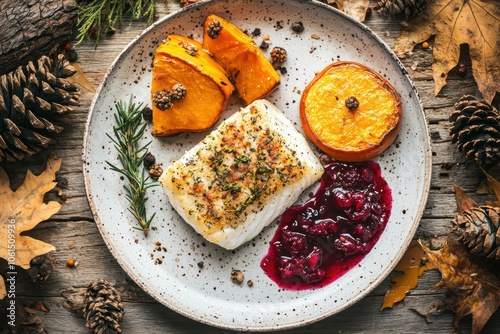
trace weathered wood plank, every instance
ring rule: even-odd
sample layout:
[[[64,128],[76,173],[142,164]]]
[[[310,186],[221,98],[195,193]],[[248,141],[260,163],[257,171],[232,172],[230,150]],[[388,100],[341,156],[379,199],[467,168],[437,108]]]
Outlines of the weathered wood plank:
[[[93,94],[82,90],[81,106],[75,109],[71,125],[61,135],[53,149],[63,160],[59,176],[65,178],[68,184],[64,192],[69,197],[60,212],[30,232],[32,236],[55,245],[57,250],[54,254],[60,262],[49,279],[38,287],[26,283],[18,285],[20,295],[25,302],[42,299],[51,310],[43,316],[48,333],[71,333],[87,333],[81,314],[71,312],[65,304],[65,295],[82,291],[91,280],[102,278],[114,281],[122,287],[126,313],[122,326],[124,333],[141,333],[146,328],[151,333],[235,333],[198,323],[175,313],[154,300],[129,279],[108,250],[95,224],[85,196],[81,157],[84,128]],[[473,164],[466,164],[450,140],[448,118],[454,103],[464,94],[478,94],[477,87],[469,74],[465,79],[450,73],[449,84],[435,97],[431,66],[433,51],[421,49],[418,45],[412,55],[402,60],[420,93],[429,125],[433,156],[431,190],[416,236],[423,239],[436,238],[439,243],[449,232],[450,221],[456,213],[456,207],[453,184],[457,184],[479,202],[489,197],[473,193],[483,178],[479,168]],[[288,331],[290,333],[451,333],[453,314],[445,312],[429,317],[430,323],[414,311],[426,312],[430,306],[443,298],[444,290],[430,290],[441,278],[436,270],[424,273],[417,287],[409,293],[404,303],[399,303],[392,309],[381,311],[380,307],[386,290],[389,286],[390,276],[365,298],[345,311],[311,325]],[[99,47],[95,50],[92,40],[77,48],[80,65],[92,83],[97,87],[109,66],[122,49],[145,27],[144,22],[134,22],[116,33],[113,37],[103,39]],[[366,24],[392,48],[400,28],[400,21],[383,18],[375,13]],[[36,173],[41,172],[48,153],[42,153],[31,158],[21,165],[5,165],[14,188],[20,185],[28,167]],[[500,312],[496,312],[482,333],[497,333],[500,325]],[[160,17],[179,6],[177,2],[171,1],[166,5],[159,1]],[[70,256],[80,262],[77,268],[68,268],[64,263]],[[470,333],[471,321],[469,317],[461,323],[462,333]]]

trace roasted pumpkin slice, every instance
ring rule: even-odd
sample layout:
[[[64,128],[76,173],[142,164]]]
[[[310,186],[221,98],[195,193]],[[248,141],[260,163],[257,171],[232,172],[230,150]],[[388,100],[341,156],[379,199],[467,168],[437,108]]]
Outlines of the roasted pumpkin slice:
[[[331,64],[319,73],[315,77],[305,88],[300,101],[300,117],[304,131],[310,140],[324,152],[337,160],[351,162],[356,162],[370,159],[380,154],[391,145],[397,136],[401,125],[402,111],[399,95],[387,79],[365,65],[359,63],[346,61],[340,61]]]
[[[256,44],[254,40],[233,24],[223,18],[212,13],[205,21],[204,28],[203,47],[219,61],[225,68],[228,74],[236,87],[237,94],[248,104],[269,94],[280,84],[280,76],[266,57]]]
[[[201,43],[187,37],[173,34],[167,37],[158,47],[155,52],[153,64],[151,91],[153,103],[153,136],[168,136],[183,132],[198,132],[207,130],[219,119],[228,102],[229,98],[235,87],[230,81],[224,68],[206,52],[203,49]]]

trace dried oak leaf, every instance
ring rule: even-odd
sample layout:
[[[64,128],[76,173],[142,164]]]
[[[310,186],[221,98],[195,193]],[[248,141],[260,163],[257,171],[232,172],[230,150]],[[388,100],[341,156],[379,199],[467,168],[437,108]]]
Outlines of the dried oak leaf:
[[[472,317],[472,334],[476,334],[480,332],[489,319],[500,305],[500,282],[492,272],[491,272],[469,253],[462,243],[450,234],[444,246],[441,250],[431,250],[423,245],[422,247],[431,262],[433,262],[441,273],[442,279],[434,288],[440,288],[445,287],[449,289],[446,299],[442,301],[436,306],[436,310],[445,309],[449,310],[455,313],[454,326],[457,331],[460,320],[471,313]]]
[[[455,184],[454,183],[454,187],[457,204],[459,214],[463,214],[466,210],[467,211],[474,207],[478,207],[478,204],[471,198],[459,187]]]
[[[54,156],[52,156],[48,159],[46,169],[39,176],[35,176],[32,172],[28,170],[23,184],[15,191],[11,190],[8,177],[5,171],[0,168],[0,203],[2,203],[2,209],[0,213],[0,240],[4,240],[15,239],[15,265],[19,266],[25,269],[29,269],[31,260],[35,257],[49,252],[55,250],[55,247],[49,244],[21,234],[32,229],[39,223],[49,218],[60,210],[62,205],[54,200],[44,204],[44,194],[52,189],[56,185],[55,176],[61,165],[61,160]],[[8,260],[12,250],[7,247],[11,243],[5,242],[0,244],[0,257],[4,259]],[[14,226],[14,230],[8,228]]]
[[[405,253],[394,269],[396,271],[402,272],[403,274],[392,277],[392,280],[390,289],[386,291],[381,309],[392,308],[394,304],[404,299],[407,293],[412,289],[417,286],[419,277],[426,271],[435,268],[432,262],[428,261],[424,252],[420,244],[414,239]]]
[[[429,1],[423,13],[415,19],[402,31],[395,43],[394,52],[403,59],[418,43],[428,40],[432,36],[436,36],[433,48],[433,62],[432,67],[435,86],[435,92],[436,96],[445,85],[449,71],[458,64],[461,44],[468,44],[470,57],[472,62],[472,73],[480,91],[486,100],[491,104],[500,88],[500,27],[500,4],[498,0],[438,0]]]
[[[493,167],[487,171],[486,172],[483,168],[483,173],[485,174],[486,178],[485,180],[487,189],[494,195],[499,202],[500,200],[500,166],[495,166]]]
[[[71,76],[67,77],[66,80],[72,83],[75,83],[86,89],[88,91],[92,93],[96,93],[96,89],[94,86],[90,81],[88,77],[82,70],[79,64],[75,62],[74,62],[70,64],[75,68],[76,72]]]
[[[369,7],[370,0],[324,0],[322,1],[336,8],[350,16],[356,20],[360,22],[365,22],[367,10]]]

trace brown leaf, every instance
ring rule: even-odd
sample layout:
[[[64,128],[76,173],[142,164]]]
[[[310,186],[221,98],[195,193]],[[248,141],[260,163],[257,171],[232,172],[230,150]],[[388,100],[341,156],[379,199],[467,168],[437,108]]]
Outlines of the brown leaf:
[[[348,15],[360,22],[364,22],[366,16],[366,12],[369,7],[370,0],[326,0],[322,1],[344,12]]]
[[[76,70],[76,72],[71,76],[65,79],[71,83],[75,83],[86,89],[88,91],[92,93],[96,93],[96,89],[94,86],[90,81],[88,78],[88,76],[84,74],[81,68],[78,63],[75,62],[71,64]]]
[[[473,207],[477,207],[478,205],[477,203],[464,192],[455,184],[454,183],[454,187],[457,203],[459,213],[462,214],[463,212],[468,210]]]
[[[445,85],[449,71],[458,64],[461,44],[468,44],[473,76],[483,97],[491,104],[497,92],[500,92],[500,33],[500,6],[498,0],[437,0],[428,2],[424,12],[410,23],[401,33],[396,41],[394,50],[399,57],[403,57],[414,48],[416,44],[427,40],[432,36],[436,36],[433,48],[433,74],[435,85],[435,94],[437,95]]]
[[[355,19],[360,22],[364,22],[366,18],[366,13],[369,6],[369,0],[348,0],[344,1],[344,12]]]
[[[485,204],[489,206],[496,207],[500,207],[500,201],[485,201]]]
[[[500,178],[500,171],[499,169],[494,167],[486,172],[483,168],[483,173],[484,173],[488,182],[489,188],[494,195],[495,195],[498,200],[500,200],[500,181],[498,181]]]
[[[0,168],[0,203],[2,203],[2,209],[0,212],[0,222],[4,222],[0,227],[0,240],[9,240],[9,236],[15,240],[15,265],[19,266],[27,270],[30,266],[30,260],[36,256],[55,250],[54,246],[21,234],[23,232],[31,230],[39,223],[49,218],[60,210],[61,204],[57,202],[51,201],[47,203],[43,202],[44,194],[56,186],[55,178],[55,174],[59,169],[62,161],[53,155],[48,159],[46,170],[36,177],[29,169],[24,182],[15,192],[10,189],[8,177],[4,170]],[[13,250],[8,248],[9,243],[5,242],[0,245],[0,257],[12,262],[10,258]]]
[[[476,334],[480,332],[489,319],[496,311],[500,305],[500,281],[489,271],[476,260],[472,256],[461,242],[450,235],[444,247],[440,250],[435,251],[422,246],[428,257],[436,266],[441,273],[443,279],[434,287],[438,288],[445,287],[449,289],[450,296],[439,304],[437,309],[447,309],[455,313],[454,325],[457,331],[460,320],[471,313],[472,317],[472,334]]]
[[[476,188],[476,193],[480,195],[486,195],[494,192],[492,191],[488,180],[487,179],[483,179],[480,183],[477,189]]]
[[[386,292],[381,309],[392,308],[394,304],[404,299],[407,293],[412,289],[417,286],[419,277],[426,271],[435,268],[432,262],[427,261],[425,253],[422,249],[421,245],[414,239],[400,261],[399,261],[394,270],[397,271],[403,272],[403,274],[393,277],[392,280],[390,289]]]

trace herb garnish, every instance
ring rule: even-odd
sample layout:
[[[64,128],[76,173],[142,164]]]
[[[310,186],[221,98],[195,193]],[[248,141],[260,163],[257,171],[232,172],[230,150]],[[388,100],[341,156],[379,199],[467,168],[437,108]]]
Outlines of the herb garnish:
[[[136,219],[140,227],[135,229],[141,229],[147,237],[150,226],[155,214],[148,218],[146,212],[145,204],[147,200],[146,194],[146,190],[159,184],[156,182],[148,182],[149,178],[142,167],[144,159],[148,151],[149,142],[141,147],[139,142],[145,133],[146,123],[142,124],[142,103],[137,105],[133,101],[132,95],[128,105],[120,101],[114,104],[117,111],[114,116],[116,124],[113,128],[114,134],[114,138],[108,134],[106,134],[113,142],[115,147],[118,152],[118,158],[121,164],[121,168],[107,161],[106,162],[113,170],[125,176],[128,181],[128,185],[124,185],[127,200],[130,205],[129,210]]]

